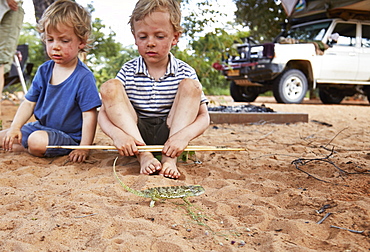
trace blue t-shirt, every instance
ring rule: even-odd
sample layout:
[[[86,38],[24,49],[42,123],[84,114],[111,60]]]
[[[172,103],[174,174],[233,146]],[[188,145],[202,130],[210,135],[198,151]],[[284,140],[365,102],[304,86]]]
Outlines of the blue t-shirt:
[[[33,80],[32,85],[25,98],[32,102],[36,102],[34,113],[35,118],[39,121],[41,125],[60,130],[70,135],[73,139],[80,140],[82,133],[82,112],[87,111],[93,108],[101,106],[101,100],[96,86],[96,82],[92,72],[88,69],[86,65],[79,60],[75,70],[65,81],[57,85],[51,85],[50,82],[54,65],[54,61],[50,60],[40,66]]]

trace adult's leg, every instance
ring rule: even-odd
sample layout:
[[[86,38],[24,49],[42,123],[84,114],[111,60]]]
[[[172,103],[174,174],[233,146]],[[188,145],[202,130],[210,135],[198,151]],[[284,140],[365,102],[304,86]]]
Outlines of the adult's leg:
[[[0,88],[1,94],[4,86],[4,73],[5,75],[4,70],[4,64],[0,64]]]
[[[135,111],[130,102],[122,84],[119,80],[113,79],[106,82],[101,86],[100,91],[102,97],[103,107],[104,110],[102,115],[99,115],[99,123],[103,131],[109,135],[117,145],[116,144],[117,149],[126,144],[119,141],[119,139],[113,139],[119,137],[124,138],[124,135],[129,135],[139,142],[144,143],[137,125],[137,116]],[[151,174],[161,169],[161,163],[149,152],[141,152],[137,154],[138,161],[140,162],[140,173],[145,174]],[[116,132],[118,128],[124,134],[109,134],[110,130]]]
[[[202,90],[201,84],[197,81],[192,79],[183,79],[180,84],[172,107],[167,120],[167,123],[170,129],[170,133],[169,137],[173,136],[177,133],[185,128],[191,124],[196,120],[199,110],[200,103]],[[173,157],[164,155],[162,157],[162,168],[160,172],[164,176],[172,178],[177,178],[181,175],[176,166],[177,157]]]
[[[4,64],[0,64],[0,117],[2,113],[1,114],[2,109],[1,111],[2,96],[2,93],[4,85]]]
[[[10,70],[11,65],[10,65],[13,60],[13,56],[16,50],[19,37],[22,26],[24,15],[24,11],[20,3],[18,3],[18,9],[15,11],[10,10],[5,13],[1,21],[0,28],[0,32],[1,36],[0,41],[0,103],[1,101],[2,93],[4,85],[4,74]],[[1,102],[0,104],[0,116],[1,114]]]

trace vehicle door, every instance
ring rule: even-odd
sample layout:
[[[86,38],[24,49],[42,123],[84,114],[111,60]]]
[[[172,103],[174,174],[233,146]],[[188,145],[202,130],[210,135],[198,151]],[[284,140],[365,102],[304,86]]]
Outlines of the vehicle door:
[[[321,79],[317,81],[324,80],[355,80],[357,74],[358,66],[358,52],[359,48],[356,48],[356,23],[347,23],[338,22],[334,28],[331,34],[332,40],[328,42],[330,46],[327,50],[325,50],[321,60],[322,60],[319,79]]]
[[[360,47],[361,52],[359,55],[359,61],[358,72],[356,78],[356,80],[361,81],[370,81],[370,72],[369,68],[370,64],[370,23],[368,24],[362,24],[361,27],[361,35],[362,33],[361,40],[361,49]]]

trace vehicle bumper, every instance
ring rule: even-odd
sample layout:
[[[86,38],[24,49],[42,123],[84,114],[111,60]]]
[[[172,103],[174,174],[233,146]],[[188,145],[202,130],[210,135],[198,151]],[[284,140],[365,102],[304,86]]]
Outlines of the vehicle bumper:
[[[256,82],[261,83],[273,80],[276,76],[278,74],[282,72],[283,68],[281,65],[273,63],[260,63],[253,66],[247,67],[235,68],[234,66],[233,68],[228,70],[228,69],[224,71],[224,75],[225,75],[227,80],[233,81],[238,80],[247,80],[251,82],[252,83]]]

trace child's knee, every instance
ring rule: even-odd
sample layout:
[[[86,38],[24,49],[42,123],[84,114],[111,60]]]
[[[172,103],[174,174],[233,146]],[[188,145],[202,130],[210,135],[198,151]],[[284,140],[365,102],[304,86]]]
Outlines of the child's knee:
[[[194,93],[198,95],[200,95],[202,91],[202,86],[200,82],[196,80],[188,78],[187,78],[185,79],[184,79],[180,82],[179,89],[183,91]]]
[[[36,131],[31,134],[30,135],[28,139],[28,152],[33,155],[36,156],[42,157],[45,153],[46,151],[46,147],[48,144],[48,135],[46,131]]]
[[[100,88],[100,92],[103,98],[111,96],[116,96],[118,90],[121,89],[122,89],[122,84],[119,80],[115,79],[111,79],[102,84]]]

